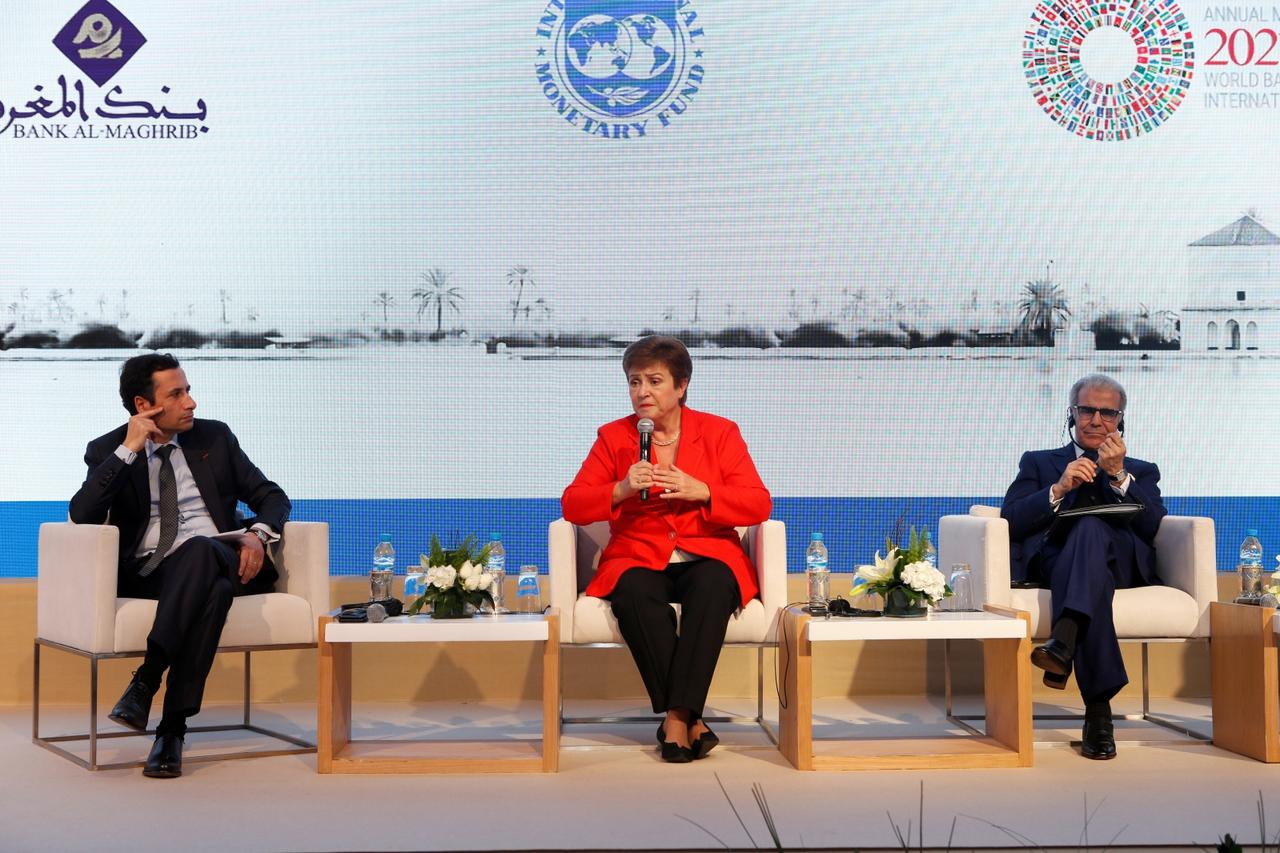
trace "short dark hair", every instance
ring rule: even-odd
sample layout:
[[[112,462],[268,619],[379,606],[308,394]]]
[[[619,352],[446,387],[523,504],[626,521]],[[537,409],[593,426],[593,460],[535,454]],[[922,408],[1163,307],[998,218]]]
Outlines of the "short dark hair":
[[[687,348],[679,339],[670,336],[658,335],[651,335],[635,341],[626,348],[623,357],[624,374],[629,375],[633,367],[642,367],[657,364],[666,367],[676,385],[689,382],[692,372],[692,360]],[[686,404],[687,388],[680,401],[681,405]]]
[[[148,353],[130,358],[121,366],[119,390],[123,405],[131,415],[137,414],[137,410],[134,404],[134,397],[141,396],[154,402],[154,393],[155,389],[153,373],[180,368],[180,363],[173,355],[165,353]]]

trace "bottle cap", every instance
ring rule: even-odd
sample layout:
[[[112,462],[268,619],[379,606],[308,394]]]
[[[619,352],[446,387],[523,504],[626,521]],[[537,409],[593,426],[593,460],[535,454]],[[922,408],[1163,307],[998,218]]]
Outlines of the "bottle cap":
[[[491,541],[501,541],[502,537],[500,533],[491,533]]]
[[[1258,530],[1255,528],[1247,528],[1246,531],[1246,536],[1251,537],[1258,537]]]
[[[390,542],[391,538],[390,534],[383,533],[380,537],[380,542]]]
[[[823,533],[814,531],[811,535],[811,541],[823,541]]]

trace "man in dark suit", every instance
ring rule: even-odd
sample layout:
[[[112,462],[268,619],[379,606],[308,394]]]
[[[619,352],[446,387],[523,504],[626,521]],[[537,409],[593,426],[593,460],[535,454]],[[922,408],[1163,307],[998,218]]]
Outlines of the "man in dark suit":
[[[1116,755],[1110,700],[1128,682],[1111,614],[1114,590],[1159,583],[1153,541],[1166,511],[1158,488],[1159,470],[1155,464],[1129,457],[1123,438],[1126,395],[1122,386],[1109,376],[1093,373],[1077,381],[1071,388],[1067,427],[1075,430],[1072,442],[1059,449],[1026,452],[1020,460],[1018,476],[1007,491],[1000,513],[1010,525],[1012,580],[1049,586],[1052,593],[1052,637],[1032,652],[1032,663],[1044,670],[1044,684],[1062,690],[1073,669],[1085,704],[1082,754],[1092,759],[1109,759]],[[1131,516],[1087,516],[1074,519],[1059,518],[1060,511],[1123,502],[1142,507]]]
[[[205,684],[233,596],[271,591],[278,576],[264,548],[279,538],[292,506],[285,493],[248,459],[231,430],[221,422],[193,417],[196,405],[180,362],[167,354],[147,354],[128,359],[121,369],[120,396],[131,417],[126,424],[90,442],[86,450],[87,478],[70,502],[70,519],[76,523],[111,524],[119,528],[118,596],[158,600],[144,660],[109,717],[119,724],[145,732],[153,697],[167,668],[167,689],[156,738],[143,773],[156,778],[179,777],[187,719],[199,711]],[[257,515],[245,522],[237,519],[236,506],[241,500]]]

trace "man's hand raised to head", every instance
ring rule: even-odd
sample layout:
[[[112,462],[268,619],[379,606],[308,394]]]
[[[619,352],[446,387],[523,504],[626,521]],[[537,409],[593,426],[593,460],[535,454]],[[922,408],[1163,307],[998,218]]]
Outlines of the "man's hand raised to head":
[[[158,441],[164,437],[157,427],[153,418],[164,411],[163,407],[156,406],[144,410],[140,410],[130,418],[127,424],[127,433],[122,443],[127,449],[136,454],[141,452],[148,438]]]

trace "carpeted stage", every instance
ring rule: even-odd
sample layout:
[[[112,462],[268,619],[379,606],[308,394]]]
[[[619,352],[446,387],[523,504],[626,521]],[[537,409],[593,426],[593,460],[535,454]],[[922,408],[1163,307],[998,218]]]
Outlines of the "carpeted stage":
[[[1257,845],[1259,791],[1272,835],[1280,826],[1280,770],[1137,723],[1118,724],[1119,756],[1112,762],[1085,761],[1067,742],[1073,731],[1037,729],[1037,736],[1056,741],[1037,745],[1033,768],[988,771],[800,772],[792,770],[758,727],[721,725],[722,746],[704,761],[678,767],[657,760],[651,725],[571,726],[565,732],[558,774],[415,776],[320,776],[313,755],[188,764],[183,779],[147,780],[136,770],[87,772],[31,743],[29,710],[11,707],[0,713],[0,848],[7,850],[191,851],[510,850],[732,850],[777,849],[755,792],[761,793],[783,849],[967,849],[1210,848],[1225,832]],[[355,706],[355,736],[362,738],[537,738],[537,707],[473,705]],[[826,700],[818,702],[816,736],[870,738],[946,732],[939,704],[919,697],[870,701]],[[310,738],[314,724],[310,706],[260,707],[256,720]],[[1207,703],[1161,700],[1160,709],[1206,732],[1209,728]],[[144,756],[149,738],[107,740],[102,761]],[[219,745],[267,743],[237,735],[192,735],[188,757]],[[71,732],[83,713],[50,708],[41,733]],[[202,715],[201,722],[235,721],[236,709],[215,707]],[[576,713],[623,709],[574,707]]]

